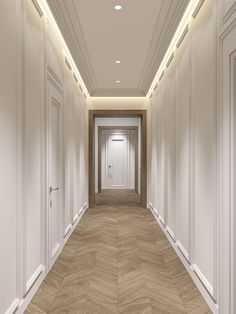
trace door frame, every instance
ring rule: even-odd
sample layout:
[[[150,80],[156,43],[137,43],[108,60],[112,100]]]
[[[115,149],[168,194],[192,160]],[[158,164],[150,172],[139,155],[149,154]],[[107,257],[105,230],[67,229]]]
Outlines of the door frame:
[[[105,130],[106,132],[106,130],[122,131],[127,131],[134,130],[135,132],[135,192],[138,193],[138,126],[98,126],[98,193],[101,193],[102,189],[101,175],[102,171],[102,167],[101,148],[101,132]]]
[[[147,117],[146,110],[89,110],[89,167],[88,171],[89,175],[89,187],[88,185],[89,193],[89,207],[92,208],[95,206],[95,118],[102,117],[114,117],[118,118],[129,117],[136,117],[140,118],[141,122],[141,164],[140,193],[140,198],[142,207],[145,208],[147,207]]]

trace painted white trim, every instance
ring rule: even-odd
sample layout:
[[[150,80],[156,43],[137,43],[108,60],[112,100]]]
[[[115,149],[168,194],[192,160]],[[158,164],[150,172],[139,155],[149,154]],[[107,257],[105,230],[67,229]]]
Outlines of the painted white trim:
[[[60,248],[61,246],[62,245],[58,242],[53,249],[51,255],[51,259],[53,259]]]
[[[17,308],[16,307],[14,312],[8,312],[10,308],[8,310],[5,314],[23,314],[25,311],[30,302],[40,286],[45,277],[45,268],[42,273],[41,273],[36,281],[32,287],[29,291],[27,295],[21,300],[20,301]]]
[[[73,225],[75,223],[79,216],[78,213],[74,216],[73,221]]]
[[[28,292],[37,280],[41,273],[45,270],[45,266],[41,264],[40,264],[31,277],[28,281],[26,285],[26,292]]]
[[[212,297],[213,295],[213,288],[212,286],[206,278],[202,272],[196,264],[194,264],[191,266],[193,270],[199,278],[200,280],[203,284],[207,290],[210,294]]]
[[[172,237],[169,234],[165,226],[164,227],[157,216],[151,208],[149,208],[156,220],[159,225],[164,233],[178,256],[185,267],[187,271],[196,285],[199,291],[214,314],[220,314],[218,304],[215,303],[214,299],[210,295],[206,288],[201,281],[194,271],[190,264],[189,264],[177,245],[177,243],[173,241]],[[221,313],[224,314],[226,313]]]
[[[175,241],[175,237],[174,233],[171,228],[167,225],[166,228],[167,231],[173,240],[174,241]]]
[[[179,240],[176,240],[176,244],[180,251],[186,259],[187,261],[188,263],[189,261],[189,254],[185,248],[184,247]]]
[[[16,232],[17,236],[16,243],[16,254],[17,258],[16,265],[16,292],[18,297],[21,297],[25,291],[26,273],[26,257],[25,232],[26,228],[25,219],[25,210],[23,206],[23,183],[22,178],[23,172],[22,161],[23,163],[22,154],[23,130],[23,81],[22,79],[23,73],[23,13],[22,2],[16,1],[17,19],[18,28],[17,41],[17,105],[17,163],[16,167],[17,171],[17,176],[16,180],[17,186],[17,228]],[[15,304],[18,299],[17,299],[12,303]]]
[[[16,298],[8,309],[5,313],[6,314],[14,314],[19,306],[21,302],[21,300],[17,298]]]
[[[160,215],[159,214],[159,219],[161,223],[165,226],[165,222],[164,218]]]
[[[64,237],[65,237],[72,227],[72,226],[71,222],[65,229],[64,233]]]

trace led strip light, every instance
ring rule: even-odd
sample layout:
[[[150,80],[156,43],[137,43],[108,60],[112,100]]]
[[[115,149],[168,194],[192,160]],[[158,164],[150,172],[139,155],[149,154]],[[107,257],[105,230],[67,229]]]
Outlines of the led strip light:
[[[196,17],[199,11],[205,0],[191,0],[186,10],[176,31],[169,46],[156,74],[152,83],[146,96],[148,98],[152,98],[153,95],[157,88],[158,84],[158,83],[162,78],[164,74],[165,70],[169,65],[174,57],[175,52],[178,48],[188,31],[189,25],[191,20]]]
[[[47,0],[32,0],[33,4],[36,6],[37,10],[42,12],[41,16],[43,15],[47,18],[57,37],[62,47],[64,56],[66,59],[66,64],[72,68],[74,77],[77,82],[79,82],[80,85],[84,94],[84,98],[90,97],[89,93],[83,80],[73,59],[65,41],[57,24],[49,7],[46,1]]]

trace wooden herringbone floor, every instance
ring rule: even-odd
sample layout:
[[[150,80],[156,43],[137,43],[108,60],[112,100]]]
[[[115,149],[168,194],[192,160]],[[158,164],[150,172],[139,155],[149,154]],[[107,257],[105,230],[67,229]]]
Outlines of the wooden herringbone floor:
[[[25,313],[46,313],[61,314],[65,313],[110,314],[116,313],[145,314],[181,314],[185,313],[200,314],[211,313],[211,312],[163,233],[150,212],[139,207],[137,195],[133,192],[125,191],[106,191],[97,197],[97,207],[93,209],[88,209],[66,245],[57,261],[28,307]]]

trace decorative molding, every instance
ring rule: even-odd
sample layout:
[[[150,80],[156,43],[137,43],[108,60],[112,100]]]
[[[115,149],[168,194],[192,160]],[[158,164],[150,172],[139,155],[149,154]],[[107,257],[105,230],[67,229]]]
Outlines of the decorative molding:
[[[53,96],[51,96],[52,103],[58,107],[62,107],[62,102],[60,102]]]
[[[187,34],[189,29],[189,26],[187,25],[184,30],[179,39],[176,45],[177,48],[179,48]]]
[[[160,215],[159,214],[159,218],[160,222],[164,225],[162,226],[165,226],[165,222],[164,218]]]
[[[65,238],[71,229],[72,228],[72,224],[70,223],[66,228],[64,232],[64,238]]]
[[[213,288],[212,286],[206,278],[199,268],[196,264],[194,264],[191,266],[193,270],[196,274],[206,289],[209,293],[212,298],[213,298],[214,302],[215,302],[215,301],[213,297]]]
[[[37,269],[35,271],[31,277],[28,281],[26,285],[26,293],[27,295],[29,291],[45,269],[45,266],[41,264],[42,265],[39,265]]]
[[[76,82],[77,83],[78,83],[78,79],[76,75],[74,74],[76,73],[73,73],[73,77]]]
[[[21,1],[16,1],[17,19],[18,30],[17,37],[17,50],[16,54],[17,58],[17,105],[16,109],[17,119],[17,128],[16,141],[17,145],[16,149],[17,155],[16,169],[17,169],[16,179],[17,197],[16,204],[17,208],[16,215],[16,280],[16,295],[20,298],[25,291],[26,275],[26,227],[25,209],[23,205],[23,138],[23,7]],[[16,305],[18,298],[13,302],[12,306]]]
[[[167,69],[168,68],[174,58],[174,52],[173,52],[168,60],[166,64]]]
[[[223,15],[222,22],[224,24],[228,23],[227,22],[236,11],[236,3],[235,1],[224,16]]]
[[[16,313],[17,309],[18,309],[21,302],[21,300],[17,298],[16,298],[8,309],[5,313],[6,314],[12,314]]]
[[[236,272],[235,263],[235,223],[236,219],[235,214],[235,190],[236,186],[235,181],[235,157],[236,153],[235,136],[235,131],[236,127],[235,120],[235,93],[235,83],[236,69],[231,67],[236,67],[236,17],[226,28],[219,38],[219,86],[219,139],[219,165],[220,169],[219,174],[219,180],[220,184],[219,189],[220,194],[219,207],[219,228],[218,233],[220,234],[219,253],[220,260],[219,299],[221,309],[221,313],[227,313],[231,314],[235,313],[236,307],[234,294],[236,289],[235,270]]]
[[[57,89],[62,90],[63,86],[63,84],[61,80],[57,75],[53,69],[49,64],[47,67],[47,76],[48,78]]]
[[[184,247],[179,240],[176,240],[176,244],[180,251],[183,255],[188,263],[189,263],[189,254],[185,248]]]
[[[199,2],[192,15],[193,19],[194,17],[195,19],[198,14],[202,6],[205,1],[206,0],[199,0]]]
[[[14,307],[13,305],[7,310],[5,314],[21,314],[25,313],[25,311],[30,302],[37,291],[38,289],[45,277],[45,270],[43,270],[43,271],[38,278],[32,287],[29,291],[27,295],[21,300],[17,299],[13,302],[15,302]],[[16,301],[19,300],[18,302]]]
[[[54,256],[55,257],[56,254],[61,247],[60,243],[57,243],[53,249],[51,255],[51,260]]]
[[[171,3],[167,1],[163,1],[163,3],[160,14],[157,19],[152,38],[148,51],[145,64],[144,65],[138,85],[138,88],[145,91],[147,93],[160,66],[173,37],[176,29],[182,18],[189,2],[188,0],[179,2],[172,1]],[[168,13],[165,19],[163,19],[164,14],[168,11]]]
[[[73,224],[76,222],[79,217],[79,216],[80,215],[76,214],[73,219]]]
[[[37,0],[31,0],[40,17],[41,17],[43,16],[43,12],[40,6],[41,5],[39,5]]]
[[[185,257],[177,245],[177,244],[169,234],[166,227],[161,223],[158,217],[151,207],[149,208],[155,218],[157,222],[169,241],[174,250],[189,274],[199,290],[201,294],[214,314],[220,314],[219,312],[219,308],[218,304],[216,304],[206,288],[203,284],[202,282],[193,270],[193,269],[186,259]]]
[[[96,80],[95,72],[91,61],[88,49],[86,43],[78,14],[74,4],[72,1],[70,3],[66,3],[55,0],[47,1],[55,20],[61,32],[70,51],[72,57],[81,75],[90,94],[94,91],[98,89],[98,84]]]
[[[164,72],[165,74],[164,69],[159,78],[159,81],[161,81],[164,76]]]
[[[66,57],[65,58],[65,62],[71,72],[72,68],[72,67],[70,63]]]
[[[171,237],[174,242],[175,242],[175,237],[174,233],[168,225],[167,224],[166,229],[168,233]]]

